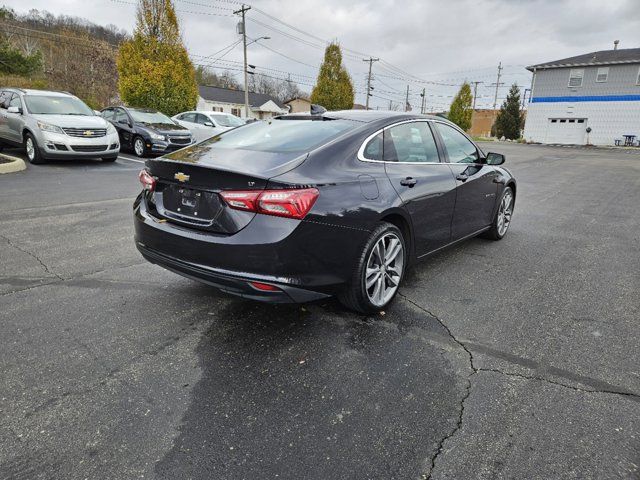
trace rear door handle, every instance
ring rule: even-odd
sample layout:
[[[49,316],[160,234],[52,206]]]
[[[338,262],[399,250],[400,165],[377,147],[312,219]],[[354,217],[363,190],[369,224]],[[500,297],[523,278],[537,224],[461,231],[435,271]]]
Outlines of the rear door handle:
[[[456,179],[462,182],[466,182],[464,181],[468,180],[469,176],[465,174],[460,174],[456,176]]]
[[[404,186],[409,186],[407,187],[411,188],[416,185],[417,181],[417,180],[411,177],[408,177],[400,181],[400,184]]]

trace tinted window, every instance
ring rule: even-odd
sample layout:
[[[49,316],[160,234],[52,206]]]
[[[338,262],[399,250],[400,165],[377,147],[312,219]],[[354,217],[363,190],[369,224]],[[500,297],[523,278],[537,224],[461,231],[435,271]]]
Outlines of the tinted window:
[[[347,120],[332,120],[322,121],[300,120],[271,120],[252,123],[245,127],[228,131],[207,141],[203,145],[210,144],[220,148],[241,149],[276,152],[301,152],[310,150],[334,138],[350,129],[357,127],[358,123]]]
[[[101,116],[106,119],[110,121],[113,121],[114,119],[114,111],[111,109],[106,109],[101,112]]]
[[[114,117],[116,122],[121,122],[128,123],[129,121],[128,117],[125,111],[121,109],[117,109],[115,112],[115,116]]]
[[[380,133],[370,140],[367,144],[364,150],[363,154],[364,158],[371,160],[383,160],[383,135],[384,134]]]
[[[439,162],[439,158],[434,138],[427,122],[415,122],[411,123],[406,123],[392,127],[386,130],[384,134],[384,161],[412,162]]]
[[[82,115],[93,116],[94,112],[78,98],[66,96],[27,95],[25,98],[25,103],[29,112],[33,114],[53,114]]]
[[[440,123],[436,123],[439,134],[440,133],[448,155],[450,163],[476,163],[478,160],[478,153],[475,145],[468,140],[465,136],[453,127]]]

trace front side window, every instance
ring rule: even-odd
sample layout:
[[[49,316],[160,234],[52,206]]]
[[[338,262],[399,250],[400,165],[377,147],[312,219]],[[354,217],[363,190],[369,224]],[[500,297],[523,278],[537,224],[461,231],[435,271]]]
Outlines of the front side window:
[[[454,128],[448,125],[440,123],[437,123],[437,129],[443,141],[448,157],[449,163],[476,163],[479,158],[478,150],[472,142],[468,140],[466,136]]]
[[[93,116],[94,112],[86,104],[76,97],[39,95],[26,95],[25,102],[28,112],[32,114],[50,114],[73,115],[82,115]]]
[[[214,123],[218,124],[219,126],[228,127],[235,127],[239,126],[244,125],[245,122],[236,116],[227,114],[225,115],[211,115],[215,121]]]
[[[581,87],[582,85],[583,78],[584,74],[584,69],[571,69],[570,74],[568,86],[571,87]]]
[[[0,108],[2,108],[6,109],[8,106],[8,102],[11,97],[11,92],[5,91],[1,92],[0,93]]]
[[[241,149],[270,152],[303,152],[311,150],[349,130],[359,126],[358,122],[347,120],[329,120],[323,121],[301,120],[272,120],[268,121],[256,122],[245,127],[228,131],[218,136],[213,137],[200,145],[204,146],[209,145],[213,147],[229,149]]]
[[[125,111],[121,109],[117,109],[115,115],[115,121],[119,123],[123,123],[127,124],[129,123],[129,119]]]
[[[601,83],[607,82],[608,78],[609,71],[609,67],[602,67],[597,69],[597,71],[596,82]]]
[[[20,98],[19,96],[14,94],[9,103],[9,107],[17,107],[21,108],[22,105],[21,104]]]
[[[196,115],[195,113],[186,113],[182,115],[181,115],[180,119],[183,121],[192,123],[196,123],[195,119]]]
[[[427,122],[412,122],[398,125],[388,128],[384,133],[384,161],[407,162],[435,163],[439,162],[439,158],[435,140]]]

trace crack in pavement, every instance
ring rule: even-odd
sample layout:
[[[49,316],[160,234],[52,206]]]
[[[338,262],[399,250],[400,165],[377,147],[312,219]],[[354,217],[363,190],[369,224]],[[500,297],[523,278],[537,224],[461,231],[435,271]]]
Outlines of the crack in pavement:
[[[43,269],[47,274],[52,275],[59,279],[59,280],[64,281],[65,279],[61,276],[53,271],[49,270],[49,268],[36,254],[29,251],[19,246],[12,242],[9,238],[5,236],[0,234],[0,238],[4,239],[10,247],[14,248],[32,257],[41,265]]]
[[[624,390],[609,388],[597,388],[595,387],[591,389],[567,384],[543,377],[503,371],[504,370],[478,367],[475,366],[473,352],[464,342],[455,337],[448,326],[437,316],[432,312],[404,294],[400,292],[397,294],[408,302],[437,320],[453,341],[465,351],[469,359],[469,364],[471,372],[467,377],[467,386],[466,391],[460,402],[460,413],[456,425],[439,443],[435,454],[431,460],[431,466],[427,474],[422,475],[423,480],[427,480],[431,479],[435,466],[436,462],[443,450],[444,444],[458,432],[462,427],[465,409],[465,402],[469,398],[471,391],[471,381],[473,376],[480,372],[484,372],[493,373],[525,379],[545,382],[550,384],[585,393],[596,393],[620,395],[633,401],[640,402],[640,394]],[[594,379],[592,383],[610,386],[605,382],[600,382]]]

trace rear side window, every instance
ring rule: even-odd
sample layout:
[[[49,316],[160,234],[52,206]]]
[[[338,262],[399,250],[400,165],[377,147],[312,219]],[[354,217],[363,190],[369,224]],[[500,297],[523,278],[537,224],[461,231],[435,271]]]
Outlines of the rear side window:
[[[469,141],[467,137],[451,126],[440,123],[436,123],[436,127],[443,141],[448,157],[450,163],[475,163],[478,161],[479,157],[477,149],[474,144]]]
[[[412,122],[398,125],[387,129],[384,133],[384,161],[405,162],[435,163],[439,162],[439,158],[435,140],[427,122]]]
[[[272,152],[301,152],[308,151],[329,141],[343,133],[358,126],[357,122],[346,120],[282,120],[277,119],[266,121],[258,122],[236,129],[228,131],[205,142],[200,145],[207,145],[229,149],[241,149]]]
[[[363,153],[364,158],[368,160],[383,160],[383,134],[379,133],[367,143]]]

